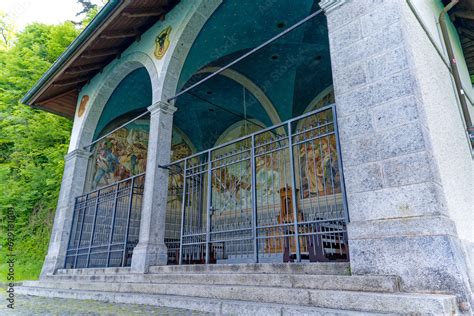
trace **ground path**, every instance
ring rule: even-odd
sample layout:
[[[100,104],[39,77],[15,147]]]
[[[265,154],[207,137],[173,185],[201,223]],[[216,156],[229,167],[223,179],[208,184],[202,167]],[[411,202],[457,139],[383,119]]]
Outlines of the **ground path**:
[[[15,310],[7,309],[6,293],[4,288],[0,288],[0,315],[4,316],[15,315],[65,315],[63,316],[75,315],[127,315],[209,315],[200,312],[164,307],[155,307],[142,305],[122,304],[107,303],[88,300],[81,300],[54,298],[48,298],[20,295],[15,295]]]

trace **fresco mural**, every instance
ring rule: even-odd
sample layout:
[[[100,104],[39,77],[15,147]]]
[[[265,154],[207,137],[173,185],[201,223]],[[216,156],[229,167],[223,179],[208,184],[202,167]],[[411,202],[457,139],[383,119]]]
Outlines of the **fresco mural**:
[[[118,130],[95,144],[93,151],[93,159],[94,165],[92,175],[92,189],[95,189],[112,184],[116,182],[144,172],[146,171],[147,154],[149,130],[149,119],[141,119],[133,122]],[[186,157],[192,154],[192,149],[186,142],[184,137],[178,132],[174,130],[171,149],[172,161]]]
[[[336,137],[332,133],[334,130],[332,111],[326,111],[310,116],[301,121],[298,125],[298,129],[305,132],[298,136],[298,141],[305,139],[314,139],[299,145],[299,150],[300,178],[302,191],[302,197],[306,198],[340,193],[341,183],[338,161],[336,142]]]
[[[94,166],[93,171],[92,190],[105,186],[141,173],[145,172],[147,155],[149,127],[149,119],[144,119],[135,121],[120,129],[95,144],[93,151],[93,156]]]
[[[169,26],[163,30],[156,38],[155,41],[155,45],[156,45],[154,53],[155,57],[159,60],[163,58],[170,44],[170,35],[172,28],[173,27]]]
[[[84,95],[81,100],[78,111],[78,117],[83,117],[81,116],[85,113],[90,97],[88,95]]]

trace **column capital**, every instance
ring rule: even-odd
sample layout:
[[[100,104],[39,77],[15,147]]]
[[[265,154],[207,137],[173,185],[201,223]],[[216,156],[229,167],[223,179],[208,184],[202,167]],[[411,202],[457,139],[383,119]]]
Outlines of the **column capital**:
[[[319,2],[319,6],[324,10],[326,14],[337,8],[347,2],[347,0],[322,0]]]
[[[173,115],[174,112],[176,112],[177,108],[165,101],[158,101],[147,108],[151,115],[155,115],[154,114],[159,112],[165,114]]]
[[[68,153],[64,156],[65,161],[68,161],[74,158],[83,158],[88,159],[91,155],[92,154],[90,151],[80,148],[78,149],[76,149]]]

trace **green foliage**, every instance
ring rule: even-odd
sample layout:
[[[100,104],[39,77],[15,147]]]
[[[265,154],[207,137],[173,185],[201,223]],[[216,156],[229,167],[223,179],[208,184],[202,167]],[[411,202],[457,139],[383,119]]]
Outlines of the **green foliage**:
[[[5,280],[6,228],[6,213],[13,211],[16,216],[15,237],[15,251],[17,258],[15,269],[16,280],[36,278],[39,273],[47,250],[63,169],[63,158],[66,153],[71,127],[71,121],[42,111],[35,110],[20,103],[20,99],[34,84],[78,34],[79,30],[69,21],[59,25],[31,24],[18,34],[10,47],[0,50],[0,243],[4,246],[0,250],[0,281]]]

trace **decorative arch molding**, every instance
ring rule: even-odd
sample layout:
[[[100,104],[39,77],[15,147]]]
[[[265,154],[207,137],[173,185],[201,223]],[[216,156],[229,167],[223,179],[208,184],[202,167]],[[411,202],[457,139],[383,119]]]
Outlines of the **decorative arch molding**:
[[[308,105],[304,111],[303,115],[315,109],[315,107],[322,98],[323,98],[333,91],[333,85],[330,85],[318,94]]]
[[[247,77],[244,75],[234,70],[230,69],[226,69],[219,74],[228,78],[238,83],[247,89],[260,103],[269,117],[273,125],[281,123],[281,120],[278,113],[270,100],[263,91],[263,90]],[[206,67],[201,70],[197,73],[212,73],[220,69],[219,67]]]
[[[173,128],[173,132],[175,132],[179,133],[179,134],[190,148],[193,154],[197,152],[197,149],[193,142],[191,140],[186,133],[185,133],[180,129],[176,126],[174,124]]]
[[[207,21],[224,0],[202,0],[197,2],[195,6],[187,16],[185,20],[177,30],[178,37],[171,45],[164,59],[160,74],[160,79],[157,83],[156,87],[160,100],[167,100],[175,95],[177,90],[179,78],[183,67],[189,52],[196,38]]]
[[[244,123],[245,125],[245,120],[241,120],[241,121],[236,122],[228,127],[219,137],[216,141],[213,147],[224,144],[225,143],[231,140],[235,139],[235,138],[228,140],[226,140],[231,133],[236,129],[241,127]],[[254,119],[249,120],[261,126],[265,126],[265,124],[264,124],[258,120]],[[250,132],[249,135],[251,134]]]
[[[144,67],[147,71],[151,81],[152,87],[152,104],[158,101],[159,97],[154,86],[158,79],[158,74],[154,62],[147,54],[140,52],[133,52],[123,56],[114,63],[110,64],[107,71],[101,76],[97,84],[97,88],[91,98],[83,120],[79,128],[78,137],[75,146],[69,146],[75,149],[84,147],[91,143],[93,139],[93,135],[101,115],[107,102],[114,91],[123,79],[130,73],[139,68]]]

